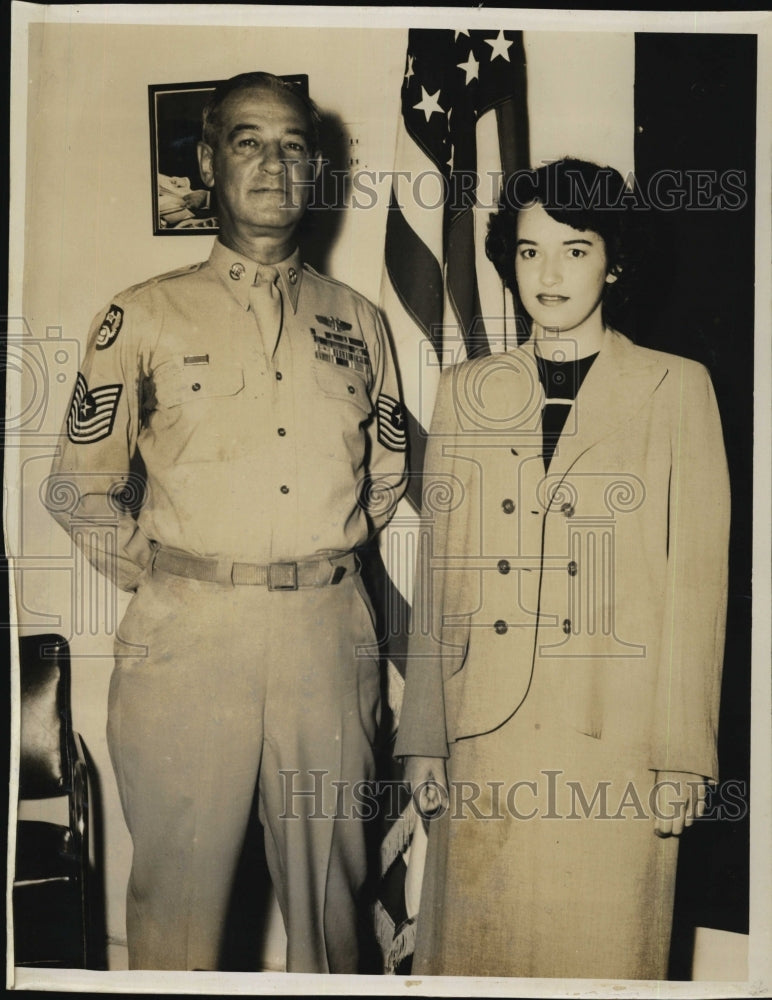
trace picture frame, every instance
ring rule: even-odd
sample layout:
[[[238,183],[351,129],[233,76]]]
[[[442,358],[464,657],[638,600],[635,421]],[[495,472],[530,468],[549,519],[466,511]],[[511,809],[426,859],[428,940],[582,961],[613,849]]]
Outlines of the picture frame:
[[[167,84],[152,84],[148,85],[151,162],[150,169],[153,236],[213,235],[219,232],[215,194],[204,187],[200,177],[197,156],[197,145],[201,137],[202,112],[211,94],[221,81],[199,81]],[[293,74],[280,77],[308,97],[308,74]]]
[[[772,414],[769,260],[772,14],[743,12],[533,11],[373,8],[360,15],[349,8],[242,5],[64,5],[13,3],[12,57],[10,247],[5,438],[7,651],[11,713],[6,982],[7,989],[96,993],[312,994],[374,992],[395,995],[634,997],[772,996],[772,825],[768,822],[772,792],[770,573],[772,472],[767,463]],[[730,590],[735,616],[725,674],[731,687],[719,732],[731,756],[721,755],[721,789],[729,788],[720,823],[703,818],[687,831],[679,856],[679,972],[662,981],[498,979],[477,962],[469,976],[423,978],[409,970],[383,979],[284,972],[284,927],[275,899],[253,892],[255,870],[237,873],[246,902],[230,932],[231,963],[216,971],[129,969],[125,928],[126,890],[133,855],[104,734],[116,630],[131,596],[84,572],[84,563],[43,505],[45,483],[94,317],[99,324],[119,290],[201,263],[210,251],[205,240],[156,240],[154,236],[217,236],[216,211],[212,227],[159,227],[158,154],[173,141],[172,125],[190,100],[187,137],[193,160],[187,180],[200,187],[196,154],[203,105],[219,79],[256,65],[274,73],[302,65],[315,80],[313,96],[324,116],[321,149],[328,160],[319,179],[317,206],[301,244],[305,265],[350,285],[379,307],[384,280],[384,232],[396,163],[395,141],[408,28],[463,27],[524,30],[528,47],[529,140],[539,159],[574,152],[632,171],[634,144],[654,143],[679,174],[668,172],[659,194],[678,193],[678,178],[693,179],[698,198],[716,147],[740,167],[736,138],[753,135],[756,184],[743,239],[720,238],[708,209],[692,214],[699,229],[685,255],[681,239],[659,241],[654,248],[682,309],[667,309],[665,282],[656,284],[646,310],[666,318],[661,325],[638,323],[658,338],[655,348],[686,353],[685,342],[718,373],[732,421],[726,442],[740,468],[731,485],[743,509],[734,526],[743,536],[738,585]],[[72,639],[73,722],[86,747],[96,778],[91,810],[94,881],[100,904],[90,915],[105,963],[86,969],[15,966],[12,900],[17,821],[57,819],[56,801],[18,802],[19,669],[16,639],[54,631]],[[677,81],[660,58],[668,35],[708,44],[708,87],[697,58],[681,60]],[[635,43],[646,42],[653,116],[634,108]],[[722,62],[721,42],[740,35],[758,38],[758,65]],[[731,130],[719,127],[709,112],[716,92],[726,95]],[[754,81],[743,102],[732,100],[738,64]],[[673,108],[678,92],[704,113],[681,117]],[[433,353],[414,350],[415,365],[435,369]],[[131,337],[128,315],[116,351]],[[428,215],[435,193],[421,186]],[[675,256],[689,268],[685,275],[669,265]],[[117,337],[114,315],[104,337]],[[693,508],[697,519],[712,497]],[[679,219],[677,203],[665,221]]]

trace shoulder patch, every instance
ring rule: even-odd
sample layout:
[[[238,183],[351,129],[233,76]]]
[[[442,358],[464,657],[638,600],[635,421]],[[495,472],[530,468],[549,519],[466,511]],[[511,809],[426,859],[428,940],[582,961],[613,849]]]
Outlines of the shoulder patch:
[[[115,341],[121,328],[124,314],[123,309],[115,304],[112,304],[107,312],[98,332],[96,342],[96,350],[103,350],[107,348]]]
[[[400,401],[382,392],[378,397],[376,405],[377,417],[378,439],[383,446],[392,451],[399,452],[405,452],[407,444],[406,422],[404,409]]]
[[[75,444],[93,444],[111,435],[115,419],[119,399],[123,388],[121,384],[107,385],[90,390],[84,376],[78,371],[75,388],[67,421],[67,431],[69,440]]]

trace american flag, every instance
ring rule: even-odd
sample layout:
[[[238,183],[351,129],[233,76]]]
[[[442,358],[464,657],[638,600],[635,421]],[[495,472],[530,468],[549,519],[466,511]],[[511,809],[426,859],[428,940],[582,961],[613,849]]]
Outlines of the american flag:
[[[525,57],[521,31],[418,29],[409,31],[392,187],[387,222],[381,306],[391,331],[400,368],[406,412],[411,476],[407,494],[381,541],[381,552],[389,573],[385,598],[388,620],[389,696],[396,729],[404,677],[407,628],[422,488],[421,466],[441,367],[516,344],[512,301],[483,251],[488,218],[495,208],[503,177],[529,165]],[[421,824],[408,804],[400,818],[387,830],[381,849],[382,889],[376,912],[376,925],[388,972],[408,972],[415,931],[416,892],[410,877],[405,893],[405,869],[408,855],[421,853],[426,845]]]

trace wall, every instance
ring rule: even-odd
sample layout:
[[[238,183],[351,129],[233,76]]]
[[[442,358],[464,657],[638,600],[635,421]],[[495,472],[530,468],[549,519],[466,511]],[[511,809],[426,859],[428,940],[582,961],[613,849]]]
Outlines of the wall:
[[[147,84],[219,79],[256,67],[277,73],[307,72],[314,100],[341,123],[360,123],[366,166],[387,170],[392,167],[406,29],[324,29],[241,26],[184,27],[72,23],[39,23],[30,25],[27,103],[27,157],[24,232],[14,232],[10,288],[18,287],[23,272],[23,299],[11,297],[17,318],[9,361],[10,378],[22,371],[10,409],[24,416],[10,425],[7,508],[9,548],[20,557],[16,576],[18,621],[30,632],[61,631],[73,637],[75,726],[84,737],[98,773],[103,805],[108,933],[113,942],[124,940],[124,896],[130,861],[130,842],[123,823],[104,736],[106,699],[111,667],[112,636],[127,600],[78,571],[67,538],[42,508],[38,492],[49,468],[87,329],[93,317],[117,291],[150,276],[198,260],[209,253],[209,238],[152,236]],[[527,33],[532,162],[569,152],[632,169],[633,35]],[[326,262],[328,272],[378,300],[387,199],[383,196],[372,210],[344,212]],[[281,929],[274,930],[268,962],[281,959]],[[73,618],[73,608],[85,605],[88,612],[81,622]],[[23,99],[26,80],[17,78],[16,100]],[[17,208],[23,195],[18,186],[11,194]],[[17,140],[14,157],[26,154]]]

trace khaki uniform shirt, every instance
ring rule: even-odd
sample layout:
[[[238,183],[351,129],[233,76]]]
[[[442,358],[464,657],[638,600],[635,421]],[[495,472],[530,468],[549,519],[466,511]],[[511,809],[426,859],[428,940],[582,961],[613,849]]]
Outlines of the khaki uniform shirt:
[[[92,325],[83,368],[79,373],[49,493],[49,507],[104,572],[118,572],[118,585],[131,590],[152,552],[151,542],[199,555],[259,563],[303,559],[321,552],[346,552],[366,542],[389,519],[405,487],[406,435],[395,366],[388,339],[376,309],[355,291],[301,264],[298,251],[278,266],[283,305],[282,326],[275,344],[264,345],[248,300],[257,265],[216,242],[208,261],[156,277],[119,295]],[[137,520],[125,511],[142,487],[129,464],[138,449],[146,469],[146,491]]]

